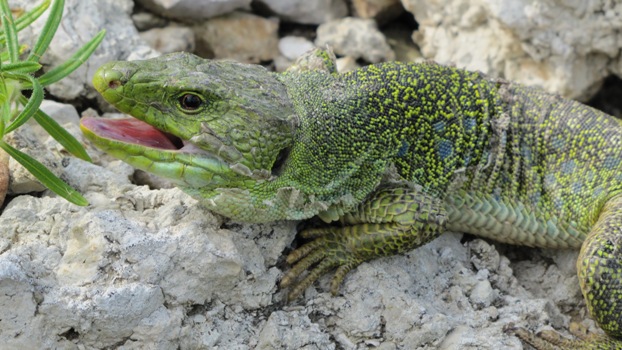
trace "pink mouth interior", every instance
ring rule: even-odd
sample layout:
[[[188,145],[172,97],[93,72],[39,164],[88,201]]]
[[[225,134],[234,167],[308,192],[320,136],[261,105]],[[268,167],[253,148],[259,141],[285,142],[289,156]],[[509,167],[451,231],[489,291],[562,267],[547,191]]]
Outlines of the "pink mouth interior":
[[[152,148],[172,150],[176,150],[183,146],[181,140],[172,135],[165,133],[146,123],[137,119],[132,118],[122,119],[110,119],[87,117],[83,117],[81,121],[82,126],[102,138],[111,139],[127,143],[136,144]]]

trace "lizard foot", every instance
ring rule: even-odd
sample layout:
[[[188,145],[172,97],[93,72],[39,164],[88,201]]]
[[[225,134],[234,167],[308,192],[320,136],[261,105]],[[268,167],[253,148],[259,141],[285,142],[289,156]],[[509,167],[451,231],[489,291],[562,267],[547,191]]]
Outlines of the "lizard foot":
[[[331,269],[337,268],[331,282],[330,289],[333,295],[337,294],[341,283],[348,272],[363,262],[377,258],[406,252],[427,243],[443,231],[446,218],[446,213],[439,199],[410,188],[384,188],[376,192],[356,210],[340,218],[345,227],[326,227],[303,230],[302,236],[314,240],[291,252],[286,260],[290,264],[296,264],[285,275],[280,283],[282,287],[292,286],[288,296],[290,300],[294,299],[316,280]],[[299,280],[301,273],[314,266],[306,276]]]
[[[570,339],[566,338],[557,332],[550,330],[545,330],[534,334],[533,332],[521,327],[516,327],[510,325],[504,329],[506,333],[512,334],[516,336],[524,342],[530,345],[537,350],[595,350],[622,349],[622,341],[610,337],[605,334],[587,334],[582,326],[575,327],[571,327],[571,333],[579,339]]]
[[[321,228],[309,229],[302,232],[303,238],[315,238],[315,239],[290,253],[286,259],[288,264],[295,264],[285,275],[281,281],[281,287],[286,287],[293,286],[288,294],[288,299],[293,300],[302,294],[307,287],[331,269],[337,267],[338,268],[332,279],[330,291],[333,295],[337,294],[341,283],[348,272],[365,260],[357,256],[356,251],[356,242],[350,239],[348,235],[343,232],[347,228],[326,227],[328,228]],[[303,272],[316,263],[318,264],[299,282],[298,279]]]

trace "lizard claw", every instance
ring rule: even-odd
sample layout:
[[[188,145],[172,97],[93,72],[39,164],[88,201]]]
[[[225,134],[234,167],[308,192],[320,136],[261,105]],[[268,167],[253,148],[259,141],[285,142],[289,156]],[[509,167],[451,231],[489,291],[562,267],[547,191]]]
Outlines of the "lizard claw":
[[[330,270],[336,267],[338,268],[331,281],[331,285],[330,290],[333,295],[337,294],[340,286],[347,273],[352,269],[360,264],[363,260],[356,257],[354,251],[347,248],[347,236],[342,233],[343,228],[331,228],[306,229],[301,235],[306,238],[316,237],[316,239],[291,252],[286,259],[287,263],[294,265],[285,275],[281,281],[281,287],[288,287],[293,286],[288,295],[289,300],[295,299],[303,293],[306,288]],[[304,278],[298,280],[304,271],[317,264]]]

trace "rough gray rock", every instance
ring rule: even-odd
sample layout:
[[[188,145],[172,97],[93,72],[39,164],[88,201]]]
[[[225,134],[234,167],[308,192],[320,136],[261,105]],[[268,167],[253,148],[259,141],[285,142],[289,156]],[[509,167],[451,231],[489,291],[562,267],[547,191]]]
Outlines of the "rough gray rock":
[[[220,219],[208,214],[191,199],[176,189],[154,191],[130,185],[128,176],[119,176],[127,166],[118,162],[111,162],[109,170],[72,159],[66,169],[65,177],[82,191],[93,206],[89,208],[78,208],[56,197],[37,198],[26,195],[13,199],[0,218],[2,233],[0,240],[0,288],[29,291],[16,298],[9,292],[0,295],[0,304],[12,303],[14,307],[4,313],[18,313],[23,316],[2,319],[1,342],[10,345],[23,345],[27,348],[56,347],[68,338],[87,347],[100,348],[136,342],[138,346],[155,343],[166,348],[168,344],[178,343],[184,314],[195,305],[205,305],[217,300],[249,310],[270,305],[279,270],[266,268],[264,261],[274,260],[249,238],[218,227],[222,225]],[[288,234],[274,227],[275,233],[292,239],[291,225]],[[282,241],[271,249],[282,250],[287,241]],[[85,181],[84,172],[95,174]],[[16,336],[15,329],[20,326],[22,331]],[[37,306],[36,316],[32,311],[33,306]],[[80,177],[80,183],[71,181]],[[14,326],[4,326],[9,321]]]
[[[274,14],[280,17],[285,21],[306,24],[319,24],[346,16],[348,13],[348,9],[345,0],[257,0],[257,2]]]
[[[142,11],[132,13],[131,18],[134,24],[139,31],[144,31],[155,28],[161,28],[166,26],[170,22],[164,18],[154,14],[152,12]]]
[[[355,58],[362,58],[369,62],[376,63],[382,61],[389,61],[395,59],[395,54],[388,44],[385,37],[378,29],[374,20],[348,17],[341,19],[330,21],[319,26],[317,30],[317,37],[314,44],[318,47],[331,47],[337,55],[342,55],[351,56]]]
[[[107,33],[101,44],[86,63],[82,65],[68,77],[48,87],[49,92],[62,99],[71,100],[80,96],[93,97],[97,95],[92,88],[91,80],[96,69],[104,63],[113,60],[133,58],[143,58],[152,57],[157,54],[140,38],[130,18],[133,5],[132,0],[102,0],[92,1],[66,0],[64,14],[60,25],[48,50],[41,60],[47,68],[54,67],[68,59],[71,55],[91,39],[102,29],[106,29]],[[33,44],[38,36],[47,18],[48,10],[31,26],[20,32],[20,39],[22,43]],[[12,6],[21,7],[28,9],[39,3],[31,0],[16,0],[11,2]]]
[[[612,73],[622,75],[622,59],[620,55],[622,42],[622,3],[616,2],[548,0],[535,2],[527,0],[514,1],[476,0],[402,0],[404,7],[414,15],[419,24],[419,29],[412,37],[419,45],[425,57],[444,63],[450,63],[531,85],[539,85],[550,91],[574,98],[587,98],[593,94],[606,76]]]
[[[360,66],[353,57],[349,56],[344,56],[346,57],[338,58],[336,61],[336,65],[338,72],[345,72],[354,70],[358,68],[360,68]]]
[[[189,52],[193,52],[195,49],[195,39],[194,32],[191,28],[182,26],[173,25],[162,28],[155,28],[144,31],[139,34],[141,38],[151,46],[155,50],[162,54],[182,51]]]
[[[304,37],[296,36],[286,36],[279,39],[278,46],[280,55],[274,59],[274,67],[277,72],[281,72],[287,70],[295,61],[299,57],[306,52],[316,47],[310,40]]]
[[[250,5],[251,0],[135,0],[149,10],[166,17],[184,20],[202,20],[218,16],[229,13],[237,9],[246,8]]]
[[[309,40],[303,37],[287,36],[280,39],[278,45],[280,53],[289,60],[294,61],[303,54],[312,49],[316,46]]]
[[[356,17],[367,18],[372,18],[382,23],[386,22],[400,15],[405,10],[401,4],[400,0],[352,0],[352,7]]]
[[[197,44],[197,53],[203,57],[216,58],[231,58],[242,62],[257,63],[270,60],[278,56],[278,32],[279,23],[276,18],[268,19],[248,13],[236,12],[231,14],[211,19],[194,27]]]

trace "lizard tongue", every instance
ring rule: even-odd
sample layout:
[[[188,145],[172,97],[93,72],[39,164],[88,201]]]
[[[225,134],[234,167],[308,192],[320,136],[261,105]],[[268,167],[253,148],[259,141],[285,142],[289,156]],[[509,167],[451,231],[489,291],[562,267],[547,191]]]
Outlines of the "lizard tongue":
[[[110,119],[87,117],[81,118],[81,126],[89,130],[97,136],[102,138],[111,139],[127,143],[142,145],[151,148],[175,150],[179,148],[175,144],[172,136],[167,134],[144,122],[134,118],[120,119]]]

